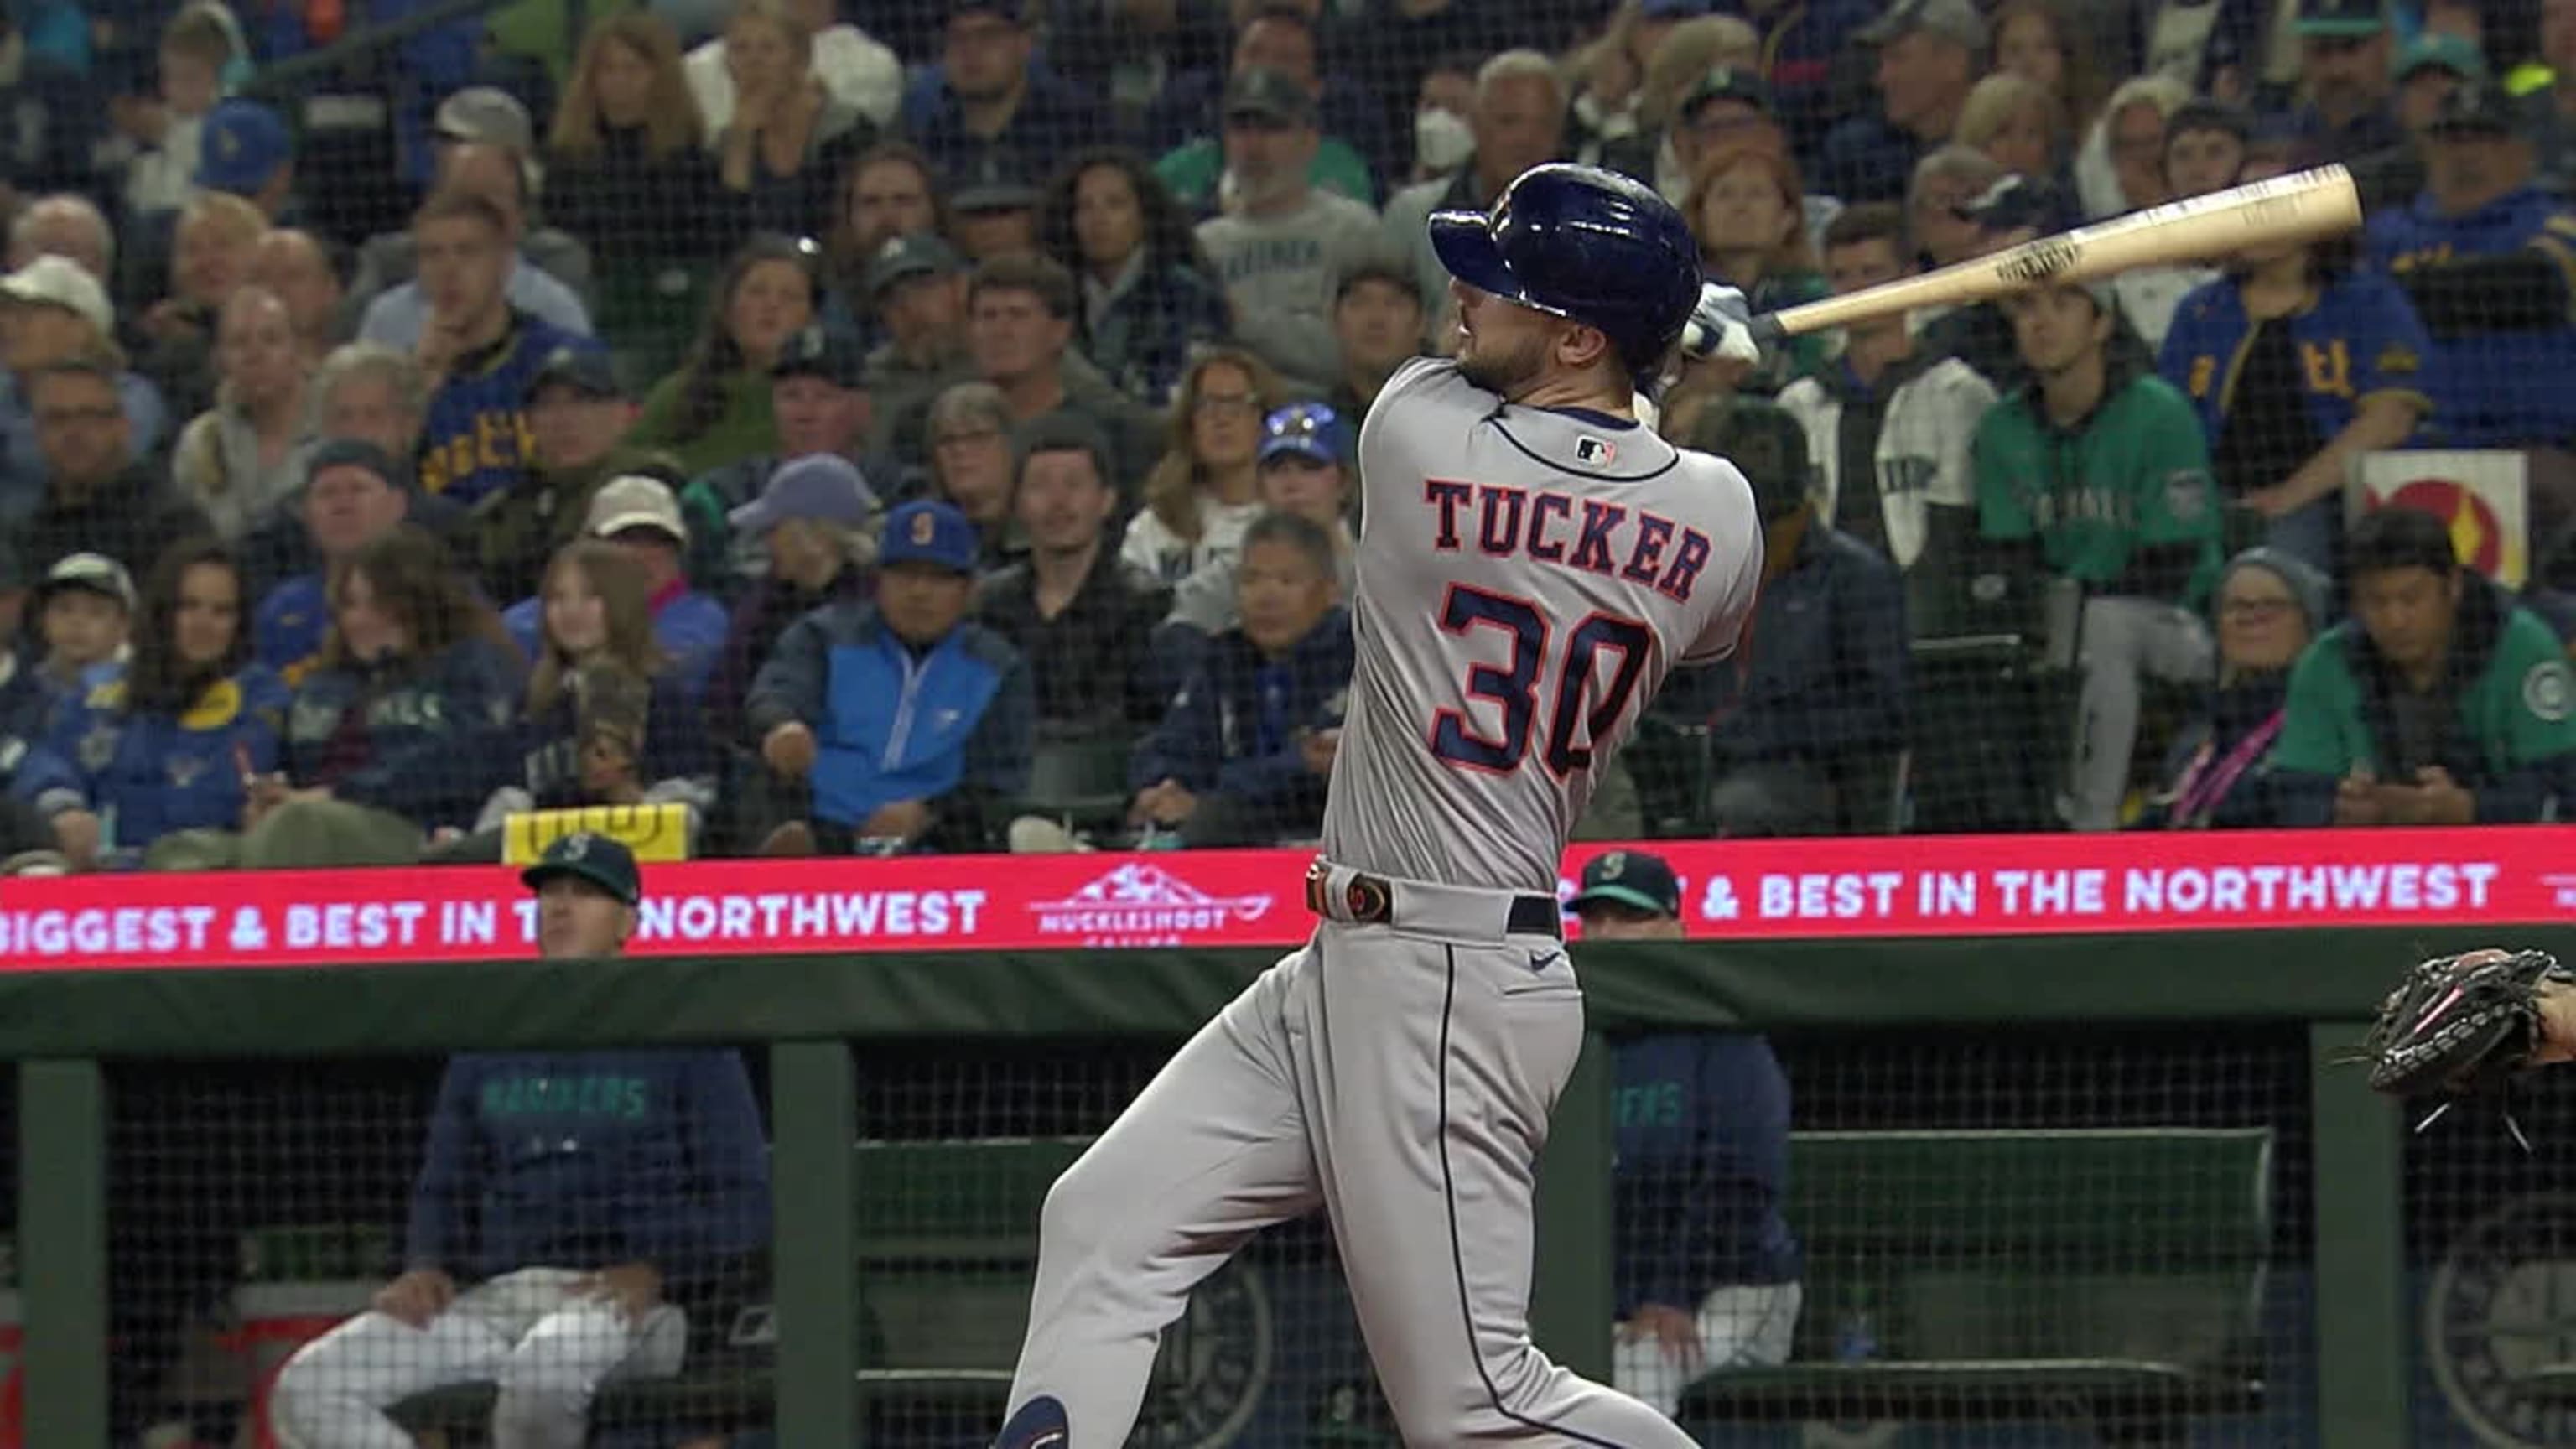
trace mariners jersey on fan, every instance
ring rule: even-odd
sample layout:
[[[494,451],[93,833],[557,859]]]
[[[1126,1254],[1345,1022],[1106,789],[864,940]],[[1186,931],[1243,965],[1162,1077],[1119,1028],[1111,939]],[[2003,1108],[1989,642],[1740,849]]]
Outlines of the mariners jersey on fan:
[[[2421,385],[2430,342],[2406,295],[2385,277],[2356,272],[2331,279],[2313,307],[2288,319],[2301,366],[2305,413],[2320,440],[2331,440],[2351,421],[2362,398],[2385,392],[2412,397],[2431,407]],[[2232,401],[2241,364],[2255,334],[2234,278],[2223,278],[2193,292],[2179,308],[2160,354],[2159,373],[2186,395],[2200,419],[2205,437],[2215,444]]]
[[[1595,778],[1674,663],[1711,663],[1733,653],[1751,611],[1761,566],[1761,536],[1747,483],[1731,463],[1678,450],[1638,424],[1598,413],[1513,406],[1466,381],[1451,362],[1421,358],[1399,369],[1368,412],[1359,446],[1364,495],[1355,608],[1356,667],[1324,823],[1324,853],[1339,863],[1396,877],[1553,894],[1562,846],[1593,792]]]
[[[2553,329],[2478,332],[2435,340],[2428,372],[2444,442],[2467,447],[2510,446],[2542,442],[2561,443],[2576,434],[2576,394],[2565,383],[2576,371],[2576,328],[2563,321]],[[2528,248],[2551,257],[2576,289],[2576,219],[2561,200],[2527,186],[2461,217],[2444,217],[2423,197],[2407,210],[2379,213],[2369,223],[2368,240],[2373,263],[2402,278],[2410,271],[2462,259],[2510,255]]]
[[[525,409],[528,386],[545,358],[560,346],[593,351],[601,346],[595,340],[563,331],[527,314],[513,312],[509,331],[493,345],[458,359],[429,403],[420,448],[419,478],[422,490],[467,506],[514,481],[532,457],[533,446]]]

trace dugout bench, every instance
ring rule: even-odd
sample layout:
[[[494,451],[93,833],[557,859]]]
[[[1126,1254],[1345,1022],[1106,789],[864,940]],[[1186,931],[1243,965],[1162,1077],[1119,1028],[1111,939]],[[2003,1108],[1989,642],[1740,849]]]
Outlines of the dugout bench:
[[[2267,1129],[2140,1129],[1794,1133],[1787,1215],[1805,1250],[1805,1304],[1792,1363],[1774,1369],[1728,1371],[1699,1381],[1686,1395],[1678,1417],[1702,1434],[1731,1425],[1802,1422],[2050,1423],[2117,1444],[2181,1443],[2196,1416],[2255,1413],[2263,1401],[2262,1315],[2272,1240],[2272,1133]],[[1862,1310],[1872,1322],[1875,1357],[1841,1361],[1837,1342]]]
[[[1805,1307],[1790,1365],[1713,1374],[1688,1391],[1678,1417],[1705,1441],[1722,1442],[1729,1427],[1807,1422],[2048,1423],[2121,1445],[2179,1442],[2197,1416],[2256,1412],[2265,1390],[2260,1317],[2272,1244],[2272,1133],[2264,1128],[1795,1132],[1787,1215],[1805,1250]],[[856,1145],[862,1361],[857,1375],[875,1443],[962,1442],[998,1423],[1025,1317],[1043,1196],[1087,1142],[1081,1138],[866,1141]],[[677,1379],[608,1385],[594,1410],[600,1427],[765,1423],[772,1389],[766,1314],[753,1308],[726,1334],[695,1325],[688,1368]],[[446,1429],[455,1443],[477,1442],[492,1400],[489,1388],[458,1388],[409,1400],[395,1414],[408,1427]],[[1877,1357],[1837,1361],[1837,1333],[1864,1304],[1874,1323]],[[1159,1386],[1179,1388],[1181,1376],[1158,1369]],[[1167,1334],[1165,1363],[1187,1351]]]

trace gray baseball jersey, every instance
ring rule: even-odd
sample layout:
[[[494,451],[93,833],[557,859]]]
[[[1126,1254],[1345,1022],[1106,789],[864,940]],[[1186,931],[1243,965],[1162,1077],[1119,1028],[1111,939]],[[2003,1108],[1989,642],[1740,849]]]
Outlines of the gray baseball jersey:
[[[1753,607],[1761,566],[1761,532],[1747,482],[1729,462],[1673,447],[1642,426],[1599,414],[1508,406],[1442,361],[1424,358],[1399,369],[1371,408],[1360,437],[1363,513],[1355,610],[1357,664],[1324,818],[1324,855],[1353,868],[1412,880],[1553,894],[1563,846],[1606,765],[1673,664],[1715,662],[1734,650]]]
[[[1208,1024],[1051,1191],[1003,1449],[1119,1449],[1135,1423],[1162,1330],[1179,1316],[1193,1288],[1258,1231],[1324,1209],[1379,1381],[1404,1443],[1691,1449],[1691,1437],[1652,1408],[1550,1362],[1528,1332],[1535,1163],[1584,1037],[1582,994],[1559,933],[1505,907],[1514,892],[1554,898],[1560,851],[1594,781],[1673,662],[1722,659],[1739,641],[1760,574],[1761,539],[1747,483],[1728,463],[1673,449],[1643,427],[1606,416],[1508,406],[1438,361],[1403,368],[1375,401],[1361,436],[1364,506],[1356,606],[1358,664],[1327,806],[1325,852],[1341,883],[1356,869],[1399,879],[1392,922],[1333,917]],[[1344,896],[1330,887],[1309,898],[1329,912]]]

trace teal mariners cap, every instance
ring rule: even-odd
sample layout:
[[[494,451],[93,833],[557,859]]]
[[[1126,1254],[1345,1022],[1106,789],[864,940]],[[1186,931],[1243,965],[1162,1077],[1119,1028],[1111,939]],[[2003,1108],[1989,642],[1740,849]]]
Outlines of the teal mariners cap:
[[[541,889],[546,882],[559,876],[578,877],[628,906],[637,906],[641,898],[640,871],[628,846],[606,835],[580,830],[557,839],[548,846],[538,860],[523,871],[522,880],[532,890]]]
[[[1581,878],[1581,886],[1569,904],[1579,914],[1587,904],[1597,902],[1613,903],[1659,915],[1678,916],[1682,907],[1679,881],[1669,864],[1658,855],[1636,851],[1610,851],[1597,857],[1586,866]]]

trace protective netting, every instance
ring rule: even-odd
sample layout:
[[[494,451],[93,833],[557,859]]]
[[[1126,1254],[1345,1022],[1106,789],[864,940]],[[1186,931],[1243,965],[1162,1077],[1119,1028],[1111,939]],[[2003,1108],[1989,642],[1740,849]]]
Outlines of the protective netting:
[[[2127,1435],[2127,1442],[2284,1443],[2312,1415],[2305,1053],[2295,1032],[2108,1032],[2079,1046],[2030,1031],[1796,1034],[1774,1040],[1780,1090],[1750,1090],[1742,1036],[1636,1036],[1616,1041],[1615,1254],[1623,1323],[1619,1379],[1716,1443],[2005,1445]],[[685,1325],[685,1360],[668,1374],[594,1318],[546,1269],[611,1267],[659,1223],[726,1221],[724,1093],[688,1093],[691,1051],[462,1057],[482,1113],[463,1148],[481,1189],[470,1229],[445,1252],[463,1295],[430,1334],[360,1318],[419,1248],[414,1217],[444,1074],[438,1061],[127,1064],[111,1070],[110,1278],[119,1428],[187,1425],[198,1443],[265,1443],[274,1423],[303,1424],[307,1444],[362,1443],[370,1404],[457,1447],[486,1442],[497,1399],[533,1413],[602,1346],[628,1348],[590,1408],[596,1445],[770,1445],[774,1357],[767,1232],[665,1286]],[[978,1446],[992,1434],[1026,1317],[1040,1203],[1051,1179],[1148,1079],[1163,1053],[1131,1042],[858,1044],[859,1381],[870,1444]],[[1203,1286],[1163,1342],[1134,1445],[1396,1445],[1324,1225],[1310,1219],[1264,1236]],[[1658,1307],[1681,1307],[1702,1358],[1687,1368],[1652,1328]],[[491,1364],[432,1363],[483,1341],[516,1341]],[[522,1261],[501,1240],[538,1222],[557,1230]],[[716,1075],[762,1055],[715,1051],[699,1065]],[[1673,1063],[1695,1054],[1738,1062],[1675,1073]]]
[[[1627,169],[1680,204],[1712,276],[1772,310],[2294,166],[2348,163],[2372,211],[2367,232],[2303,249],[2183,260],[2095,286],[1804,336],[1759,365],[1695,363],[1660,394],[1663,432],[1732,456],[1756,487],[1773,561],[1747,669],[1667,689],[1583,825],[1595,837],[2537,819],[2553,808],[2570,696],[2560,664],[2575,223],[2556,188],[2576,100],[2545,68],[2576,41],[2512,8],[2327,3],[2053,9],[2049,0],[1740,7],[1688,0],[1030,7],[993,2],[409,6],[144,0],[16,13],[1,144],[14,211],[8,378],[0,387],[0,599],[30,589],[0,723],[12,800],[0,856],[110,868],[487,859],[514,814],[645,804],[704,855],[1309,841],[1345,706],[1356,426],[1392,367],[1455,340],[1423,221],[1553,157]],[[2398,616],[2316,643],[2361,597],[2344,565],[2348,515],[2392,500],[2431,521],[2372,533],[2363,564],[2393,588],[2456,552],[2471,583],[2420,628],[2455,644],[2436,679]],[[936,729],[858,702],[901,688],[889,639],[962,642],[923,677]],[[1469,724],[1509,703],[1474,695],[1474,635],[1459,645]],[[2310,684],[2287,710],[2289,667],[2315,642]],[[183,599],[235,616],[191,633]]]

